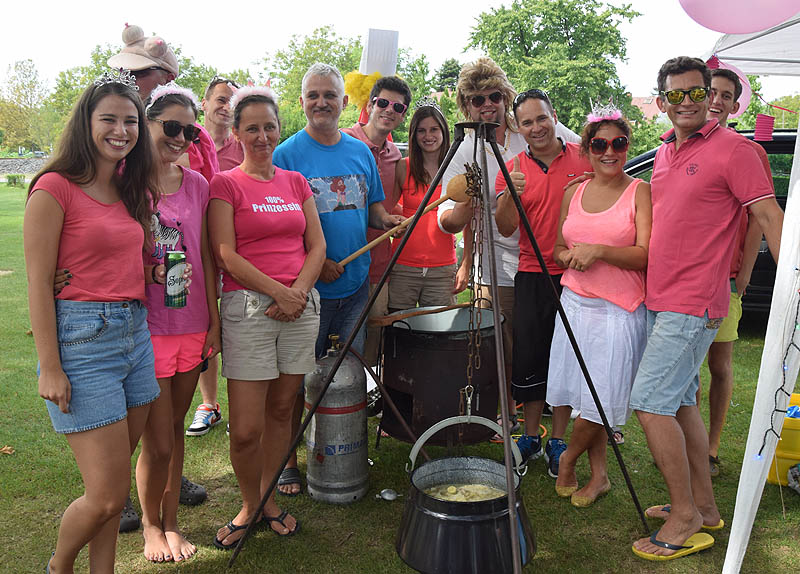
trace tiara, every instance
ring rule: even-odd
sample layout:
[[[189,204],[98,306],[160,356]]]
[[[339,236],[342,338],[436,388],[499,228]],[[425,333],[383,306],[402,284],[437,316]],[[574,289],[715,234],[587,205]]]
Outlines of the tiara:
[[[277,106],[278,100],[277,96],[272,89],[266,86],[258,86],[248,85],[243,87],[242,87],[235,91],[229,102],[231,109],[235,108],[238,102],[250,96],[254,96],[256,95],[270,98]]]
[[[105,72],[94,81],[94,86],[100,86],[111,83],[119,83],[138,91],[139,89],[135,82],[135,78],[130,71],[122,68],[117,69],[117,70]]]
[[[435,99],[428,96],[424,96],[417,101],[414,107],[415,111],[423,107],[432,107],[442,115],[444,115],[438,103]]]
[[[614,121],[622,118],[622,112],[614,104],[611,100],[606,104],[594,103],[590,102],[591,111],[586,118],[586,123],[595,123],[605,121]]]
[[[193,92],[172,82],[168,84],[158,86],[151,92],[150,101],[148,105],[148,109],[159,99],[168,95],[180,95],[189,99],[192,103],[196,111],[201,105]]]

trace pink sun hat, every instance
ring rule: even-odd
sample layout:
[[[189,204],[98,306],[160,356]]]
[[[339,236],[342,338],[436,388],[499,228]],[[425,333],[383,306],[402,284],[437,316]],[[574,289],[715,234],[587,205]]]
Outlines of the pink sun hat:
[[[176,77],[179,75],[179,67],[177,59],[173,51],[162,38],[157,36],[145,37],[142,28],[136,25],[130,25],[126,24],[121,37],[125,45],[121,52],[108,59],[107,64],[112,68],[121,68],[132,71],[137,71],[158,66],[171,73]]]

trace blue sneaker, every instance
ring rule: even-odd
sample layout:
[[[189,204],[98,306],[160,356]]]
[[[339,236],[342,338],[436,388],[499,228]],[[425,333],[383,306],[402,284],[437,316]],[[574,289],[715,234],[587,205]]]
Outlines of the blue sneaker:
[[[557,478],[559,470],[559,462],[561,454],[566,450],[568,445],[563,439],[551,438],[547,442],[544,454],[548,469],[548,474],[553,478]]]
[[[538,459],[543,453],[540,435],[533,436],[525,434],[519,437],[516,442],[522,456],[523,464]]]

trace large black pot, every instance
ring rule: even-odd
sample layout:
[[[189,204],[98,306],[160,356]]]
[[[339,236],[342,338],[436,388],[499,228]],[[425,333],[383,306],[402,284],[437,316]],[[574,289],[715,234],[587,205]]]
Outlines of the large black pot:
[[[384,385],[405,420],[417,436],[443,419],[463,414],[464,405],[460,392],[467,384],[467,375],[470,309],[462,308],[434,314],[420,315],[404,319],[384,328]],[[477,325],[480,315],[480,328],[481,342],[479,351],[481,368],[473,370],[473,388],[472,413],[494,420],[497,412],[498,394],[493,317],[491,309],[474,309],[474,320]],[[429,442],[436,445],[471,444],[487,440],[493,435],[485,427],[460,425],[438,432]],[[383,409],[382,428],[392,437],[409,442],[413,442],[391,410]]]
[[[506,491],[505,465],[493,460],[475,457],[452,457],[428,461],[410,473],[411,484],[396,542],[396,550],[403,561],[415,570],[428,574],[500,574],[513,571],[513,566],[507,496],[481,502],[455,502],[439,500],[424,493],[425,489],[443,484],[484,484]],[[535,553],[535,538],[520,493],[521,459],[516,443],[512,443],[517,471],[514,477],[517,515],[516,527],[523,565],[530,561]],[[419,449],[431,433],[426,433],[417,441],[411,454],[411,469]],[[472,421],[501,432],[499,425],[487,419],[472,417]],[[462,422],[468,417],[454,417],[435,426]]]

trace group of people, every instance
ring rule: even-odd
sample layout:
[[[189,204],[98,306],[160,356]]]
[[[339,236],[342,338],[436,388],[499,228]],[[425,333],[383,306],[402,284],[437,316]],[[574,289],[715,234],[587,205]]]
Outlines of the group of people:
[[[86,489],[65,511],[48,573],[70,572],[79,550],[88,543],[92,572],[113,572],[118,523],[130,489],[130,457],[141,437],[142,451],[135,467],[147,559],[180,562],[197,552],[176,524],[181,492],[201,488],[182,477],[184,421],[197,385],[204,397],[186,434],[202,435],[221,420],[216,394],[216,354],[222,353],[222,375],[228,379],[230,459],[241,490],[242,508],[212,538],[216,548],[235,547],[252,518],[282,537],[297,533],[301,522],[278,506],[273,492],[258,516],[263,490],[280,469],[279,494],[298,495],[302,484],[295,455],[284,469],[278,468],[301,419],[303,378],[325,353],[329,335],[354,336],[354,349],[376,364],[379,333],[353,329],[393,254],[388,241],[343,266],[340,261],[415,212],[449,149],[450,129],[436,102],[422,98],[411,115],[407,159],[388,137],[408,116],[412,92],[399,76],[379,78],[366,102],[368,121],[340,131],[338,118],[348,101],[341,72],[326,64],[312,64],[303,78],[301,99],[307,126],[280,144],[281,125],[276,96],[268,87],[240,87],[226,78],[213,78],[202,102],[172,82],[178,75],[177,61],[166,43],[130,25],[123,34],[126,46],[109,64],[127,70],[106,74],[84,90],[53,159],[31,182],[24,225],[31,322],[39,359],[39,387],[56,431],[67,436]],[[657,156],[650,185],[623,173],[631,130],[614,106],[600,106],[589,115],[580,137],[558,122],[555,104],[538,88],[516,94],[503,71],[488,57],[463,66],[456,91],[459,109],[470,120],[497,123],[496,139],[544,260],[541,266],[493,153],[488,155],[499,300],[490,300],[488,272],[471,277],[481,300],[502,309],[508,395],[523,406],[525,430],[518,443],[528,462],[544,455],[557,492],[581,508],[611,489],[606,468],[606,435],[557,311],[552,279],[611,425],[622,425],[635,410],[670,493],[670,503],[647,510],[666,521],[659,534],[635,542],[633,551],[648,559],[680,556],[709,545],[694,533],[723,525],[711,490],[708,437],[697,408],[699,366],[727,311],[732,285],[741,293],[749,278],[748,256],[740,257],[745,238],[764,232],[776,258],[783,216],[753,144],[723,126],[741,90],[736,77],[713,77],[702,61],[686,57],[667,61],[658,73],[659,105],[673,123]],[[472,260],[488,250],[488,229],[473,242],[474,203],[446,201],[419,221],[371,312],[375,315],[412,307],[451,304],[470,278]],[[190,287],[183,309],[164,306],[165,253],[182,250],[189,265],[180,280]],[[472,161],[475,134],[470,132],[443,176],[443,188]],[[539,427],[546,400],[553,408],[552,437],[543,445]],[[591,466],[591,481],[580,487],[574,465],[585,451]],[[463,263],[456,262],[454,234],[465,231]],[[565,438],[572,409],[580,411],[567,445]],[[200,106],[205,113],[205,129],[195,122]]]

